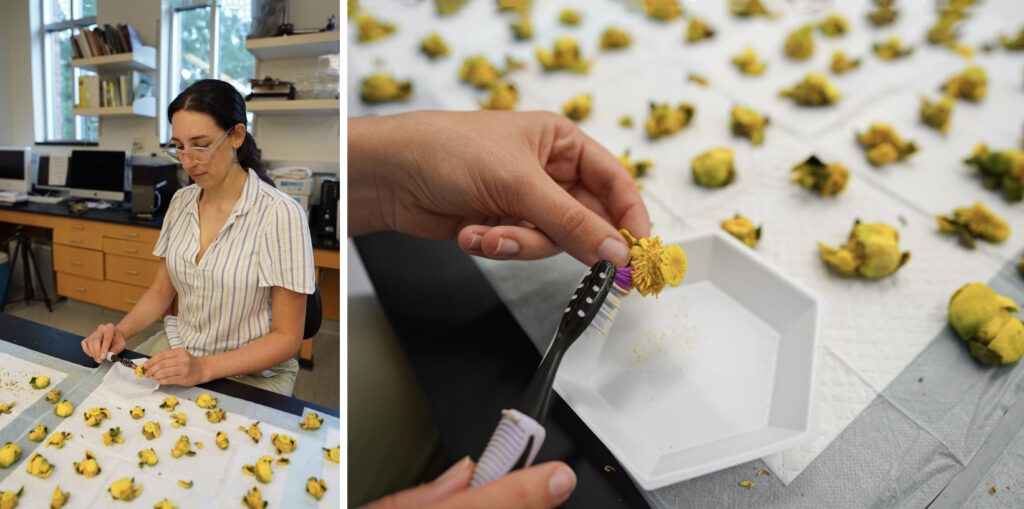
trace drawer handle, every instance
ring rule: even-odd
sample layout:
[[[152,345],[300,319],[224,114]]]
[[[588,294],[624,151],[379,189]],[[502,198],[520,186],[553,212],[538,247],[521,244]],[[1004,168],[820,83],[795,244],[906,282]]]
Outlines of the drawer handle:
[[[132,237],[135,238],[139,237],[139,234],[134,232],[124,232],[124,235],[128,237]]]
[[[125,273],[131,275],[139,275],[140,273],[140,272],[132,270],[126,270],[128,269],[124,270]]]
[[[138,251],[137,249],[127,248],[122,248],[122,251],[128,253],[137,253]]]
[[[80,239],[72,238],[70,238],[69,241],[75,243],[80,243],[84,242]]]
[[[133,304],[137,304],[137,301],[132,299],[125,298],[124,300],[126,303]]]
[[[85,292],[86,290],[85,288],[77,287],[72,288],[76,291],[81,292]]]
[[[84,229],[84,225],[72,224],[71,227],[73,229],[79,230],[83,230]]]
[[[71,260],[70,263],[73,265],[80,266],[84,264],[84,262],[80,261]]]

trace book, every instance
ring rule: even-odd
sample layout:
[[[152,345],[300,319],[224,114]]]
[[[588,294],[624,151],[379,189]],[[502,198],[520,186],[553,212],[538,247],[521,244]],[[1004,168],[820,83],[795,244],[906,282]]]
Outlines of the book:
[[[113,53],[108,40],[104,31],[101,27],[96,27],[94,30],[97,36],[101,49],[101,53],[105,55],[109,55]]]
[[[95,57],[102,56],[99,45],[96,35],[93,30],[84,30],[89,42],[92,55],[90,56]]]
[[[100,92],[100,83],[99,76],[94,75],[90,76],[87,76],[88,80],[88,88],[89,108],[97,108],[102,106],[102,101],[101,103],[102,96]]]
[[[79,30],[75,38],[78,41],[80,50],[81,50],[83,58],[89,58],[93,56],[92,50],[87,37],[84,30]]]
[[[131,89],[128,85],[129,75],[125,74],[117,75],[118,80],[119,94],[121,104],[126,105],[132,104],[132,99],[130,96]]]
[[[132,91],[133,89],[132,102],[133,102],[141,98],[151,96],[152,86],[152,76],[142,73],[133,71],[133,83]]]
[[[114,53],[126,53],[127,51],[125,48],[123,39],[121,39],[120,31],[109,24],[104,24],[104,31],[107,38]]]
[[[88,76],[79,76],[77,82],[78,80],[78,99],[77,108],[89,108],[88,83]]]
[[[143,44],[140,36],[136,29],[129,24],[122,24],[121,26],[123,31],[121,35],[127,35],[126,39],[128,51],[132,51],[132,48],[141,47]]]

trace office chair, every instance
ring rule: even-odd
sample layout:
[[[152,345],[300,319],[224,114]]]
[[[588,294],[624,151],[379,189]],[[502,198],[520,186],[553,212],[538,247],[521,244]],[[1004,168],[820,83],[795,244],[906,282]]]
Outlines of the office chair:
[[[322,322],[322,306],[321,295],[319,291],[318,285],[315,284],[314,293],[308,295],[307,298],[305,318],[303,334],[303,339],[307,339],[313,337],[320,329]]]

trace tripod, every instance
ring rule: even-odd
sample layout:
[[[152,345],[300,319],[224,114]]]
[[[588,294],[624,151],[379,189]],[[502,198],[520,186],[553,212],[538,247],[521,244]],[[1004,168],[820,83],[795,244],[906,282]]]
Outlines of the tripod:
[[[39,266],[31,249],[32,239],[26,234],[22,225],[18,225],[14,234],[3,242],[5,246],[12,240],[16,240],[16,245],[11,258],[11,274],[13,274],[20,255],[22,266],[25,289],[24,302],[29,303],[36,298],[32,277],[34,274],[48,311],[52,312],[52,305],[39,271]],[[0,305],[0,313],[4,310],[6,303],[6,294]],[[10,291],[10,283],[8,283],[8,294]]]

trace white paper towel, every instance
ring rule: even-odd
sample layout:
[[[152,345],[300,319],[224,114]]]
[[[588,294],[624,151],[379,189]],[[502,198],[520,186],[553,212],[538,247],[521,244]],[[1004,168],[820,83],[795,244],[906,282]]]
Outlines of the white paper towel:
[[[0,404],[15,403],[9,413],[0,414],[0,428],[4,428],[35,403],[46,396],[49,391],[61,383],[67,377],[65,373],[49,367],[23,360],[5,353],[0,353]],[[29,384],[29,380],[36,376],[50,376],[50,385],[43,389],[34,389]]]
[[[332,471],[323,458],[327,428],[309,432],[298,427],[302,417],[290,416],[287,428],[261,421],[262,438],[257,444],[237,427],[247,427],[257,419],[228,411],[226,420],[216,424],[209,423],[205,416],[206,409],[199,408],[193,400],[202,390],[176,388],[170,389],[180,402],[173,412],[159,408],[159,403],[172,393],[164,390],[127,401],[101,384],[77,406],[73,415],[63,420],[55,431],[68,431],[74,435],[60,450],[40,444],[36,449],[54,465],[54,473],[44,481],[26,473],[24,459],[0,485],[1,490],[26,488],[21,502],[27,507],[45,507],[58,483],[63,491],[70,492],[73,506],[106,506],[111,500],[107,490],[112,482],[123,477],[134,477],[136,484],[144,486],[138,504],[149,507],[166,497],[179,507],[205,507],[214,502],[221,507],[236,506],[247,491],[257,485],[271,507],[336,507],[340,505],[339,491],[335,477],[325,478],[329,490],[320,503],[304,491],[308,477]],[[288,457],[292,463],[282,466],[273,465],[272,483],[263,484],[242,472],[242,465],[254,464],[261,456]],[[86,449],[93,453],[102,469],[99,475],[89,480],[75,473],[73,463],[83,461]],[[82,414],[91,407],[106,407],[112,416],[96,427],[86,426]],[[295,439],[297,446],[295,452],[278,455],[271,441],[273,433],[289,435]],[[195,455],[173,458],[170,451],[181,435],[189,436]],[[160,460],[156,466],[138,467],[138,451],[152,447]],[[112,427],[120,427],[125,443],[106,446],[102,444],[102,434]],[[151,441],[141,435],[142,426],[151,420],[161,425],[161,435]],[[225,430],[231,442],[227,450],[220,450],[214,442],[217,430]],[[188,424],[178,428],[170,426],[172,413],[185,413]],[[143,418],[134,421],[128,413],[136,404],[147,410]],[[180,480],[193,482],[192,489],[184,489],[176,483]],[[211,392],[212,397],[220,397],[223,409],[225,396]],[[21,457],[28,458],[34,451],[24,450]],[[333,430],[337,441],[337,422],[335,418]],[[202,442],[203,448],[199,449],[196,442]]]

